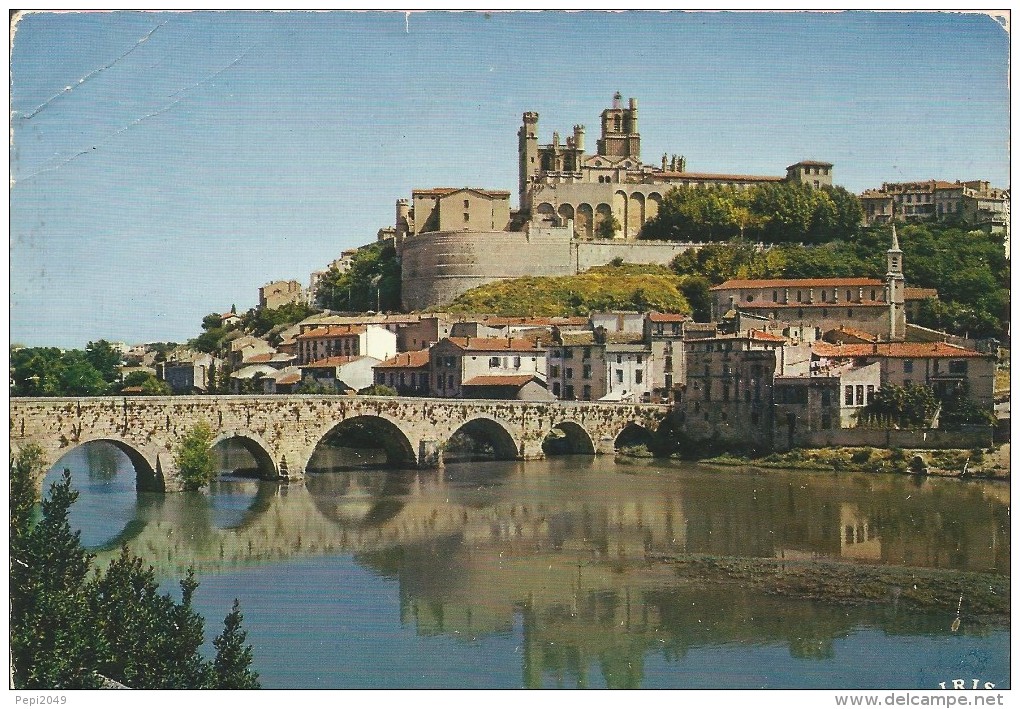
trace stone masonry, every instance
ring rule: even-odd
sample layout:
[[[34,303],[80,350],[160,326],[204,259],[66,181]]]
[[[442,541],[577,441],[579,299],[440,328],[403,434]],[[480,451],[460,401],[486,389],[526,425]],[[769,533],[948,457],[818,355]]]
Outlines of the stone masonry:
[[[193,426],[204,421],[212,428],[215,444],[231,438],[239,440],[254,456],[265,479],[301,479],[316,446],[335,429],[353,425],[366,429],[385,447],[390,465],[430,467],[441,465],[444,446],[457,431],[479,434],[491,441],[498,457],[509,459],[535,459],[543,457],[542,442],[554,428],[566,435],[574,451],[590,453],[612,452],[617,435],[633,424],[652,432],[667,414],[667,406],[561,402],[473,401],[386,397],[312,396],[204,396],[188,397],[16,398],[10,404],[10,436],[12,452],[31,442],[42,446],[50,465],[78,445],[99,440],[111,442],[127,454],[136,468],[142,489],[177,491],[183,486],[176,469],[175,453],[182,439]]]

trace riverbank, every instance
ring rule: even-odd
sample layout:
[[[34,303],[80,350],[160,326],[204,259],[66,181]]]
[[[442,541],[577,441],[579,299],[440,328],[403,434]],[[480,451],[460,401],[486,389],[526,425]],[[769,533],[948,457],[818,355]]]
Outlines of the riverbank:
[[[885,566],[833,561],[746,558],[699,555],[657,556],[652,560],[672,565],[678,577],[701,583],[734,584],[741,588],[774,595],[848,605],[875,604],[946,613],[948,628],[957,617],[958,608],[961,622],[985,625],[1008,623],[1010,616],[1010,577],[992,574],[947,570]]]
[[[922,450],[867,448],[836,448],[796,449],[783,453],[774,453],[756,458],[725,454],[700,460],[699,462],[713,465],[843,472],[922,474],[949,477],[969,477],[981,479],[1010,480],[1010,443],[993,449],[954,449]]]

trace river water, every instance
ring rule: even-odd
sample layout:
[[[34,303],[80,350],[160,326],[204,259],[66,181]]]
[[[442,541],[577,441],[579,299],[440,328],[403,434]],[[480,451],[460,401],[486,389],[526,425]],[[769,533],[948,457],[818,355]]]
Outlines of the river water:
[[[273,688],[491,688],[546,687],[935,689],[958,678],[1009,687],[1009,627],[968,621],[952,632],[953,614],[915,612],[893,604],[848,606],[774,596],[728,584],[702,583],[651,559],[680,553],[797,560],[812,559],[1009,574],[1009,486],[998,483],[890,476],[712,468],[677,462],[567,456],[534,462],[472,461],[450,463],[441,471],[396,471],[375,467],[372,453],[328,448],[315,457],[316,470],[303,483],[275,484],[243,477],[254,462],[241,448],[218,447],[222,476],[207,492],[163,495],[137,492],[129,459],[112,446],[96,442],[71,451],[49,472],[48,481],[68,467],[80,495],[70,518],[103,566],[124,544],[154,567],[169,589],[190,565],[200,577],[196,601],[211,641],[235,597],[240,599],[262,686]]]

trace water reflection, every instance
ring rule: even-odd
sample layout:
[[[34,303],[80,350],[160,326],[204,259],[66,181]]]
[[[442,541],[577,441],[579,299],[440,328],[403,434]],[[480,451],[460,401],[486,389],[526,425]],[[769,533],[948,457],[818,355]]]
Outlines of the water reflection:
[[[396,585],[399,622],[420,638],[448,638],[469,643],[523,632],[520,676],[525,686],[640,686],[656,673],[648,663],[681,663],[697,648],[739,646],[781,648],[786,658],[834,664],[841,642],[864,627],[889,635],[948,639],[949,617],[901,612],[894,606],[851,609],[769,596],[731,585],[713,585],[677,574],[673,566],[652,561],[660,556],[691,554],[790,559],[840,559],[860,563],[939,568],[1009,574],[1009,487],[1001,484],[887,476],[770,471],[766,474],[655,461],[624,465],[610,459],[579,456],[536,462],[470,462],[428,471],[387,471],[369,462],[351,467],[348,452],[324,453],[318,470],[301,483],[284,485],[237,477],[244,461],[224,463],[226,475],[204,493],[124,496],[114,485],[134,478],[118,464],[116,476],[102,482],[76,472],[75,485],[83,490],[76,517],[103,562],[124,542],[170,579],[192,565],[200,574],[221,573],[272,563],[264,573],[279,581],[295,578],[280,562],[319,559],[300,578],[319,594],[354,583],[352,573],[335,574],[326,560],[349,557],[377,583],[386,578]],[[836,667],[812,685],[810,672],[797,686],[830,686]],[[979,637],[987,631],[967,622],[957,637]],[[694,678],[673,677],[673,686],[694,686]],[[300,619],[332,628],[335,618]],[[771,675],[759,681],[771,686],[790,686]]]

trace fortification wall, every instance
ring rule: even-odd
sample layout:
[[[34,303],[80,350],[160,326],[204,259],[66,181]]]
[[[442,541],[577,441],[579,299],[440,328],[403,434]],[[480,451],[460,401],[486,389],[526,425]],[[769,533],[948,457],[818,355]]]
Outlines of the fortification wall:
[[[408,237],[402,244],[401,259],[402,304],[406,310],[423,310],[448,303],[467,290],[493,281],[528,276],[553,276],[574,274],[569,229],[551,227],[518,232],[494,231],[464,231],[432,232]]]
[[[423,310],[447,304],[469,289],[495,281],[528,276],[551,276],[570,275],[620,259],[627,263],[668,264],[677,255],[687,250],[699,248],[702,244],[646,241],[600,240],[575,240],[570,237],[574,227],[569,221],[566,227],[535,227],[519,232],[493,231],[460,231],[430,232],[406,238],[401,245],[402,303],[405,310]]]
[[[679,254],[688,250],[700,248],[703,244],[686,242],[599,240],[601,241],[580,241],[572,242],[573,264],[578,272],[597,266],[608,264],[615,258],[621,258],[625,263],[667,265]]]

